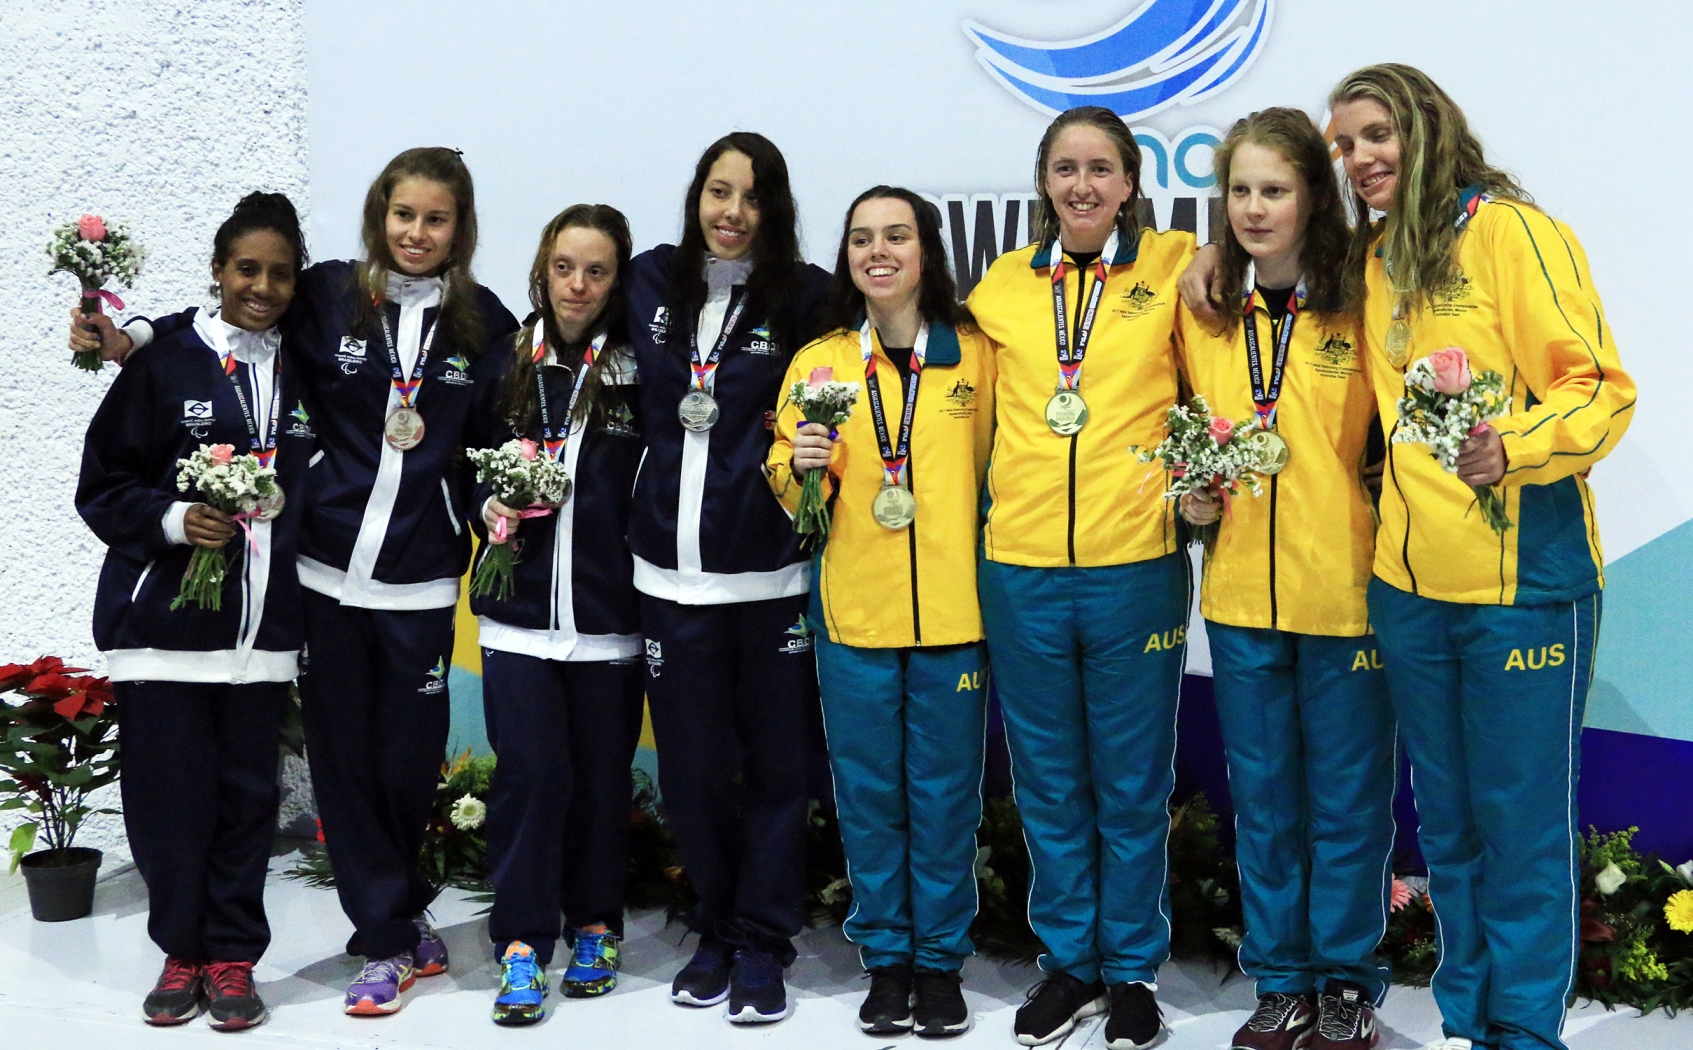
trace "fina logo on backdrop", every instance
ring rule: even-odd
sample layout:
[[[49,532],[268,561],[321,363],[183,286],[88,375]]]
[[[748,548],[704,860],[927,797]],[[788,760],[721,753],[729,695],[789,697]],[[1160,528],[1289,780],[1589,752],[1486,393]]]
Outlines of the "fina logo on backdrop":
[[[962,30],[977,47],[976,60],[1001,86],[1049,117],[1083,104],[1105,106],[1130,123],[1143,152],[1142,192],[1150,204],[1155,226],[1186,229],[1209,239],[1209,220],[1201,227],[1201,202],[1210,198],[1214,183],[1209,156],[1222,137],[1215,128],[1189,127],[1170,139],[1158,130],[1133,123],[1179,104],[1188,105],[1213,97],[1238,81],[1264,48],[1275,0],[1149,0],[1114,25],[1081,39],[1047,42],[1020,38],[968,20]],[[1029,242],[1035,194],[1021,193],[927,195],[941,212],[962,294],[967,294],[994,258]]]

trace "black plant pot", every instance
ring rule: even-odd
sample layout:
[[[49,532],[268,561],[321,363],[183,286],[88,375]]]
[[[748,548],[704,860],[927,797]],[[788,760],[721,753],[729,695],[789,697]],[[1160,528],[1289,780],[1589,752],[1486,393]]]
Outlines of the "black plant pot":
[[[67,921],[86,917],[91,913],[96,877],[103,858],[101,851],[89,848],[70,848],[39,851],[23,857],[20,864],[26,882],[32,913],[36,920],[47,922]]]

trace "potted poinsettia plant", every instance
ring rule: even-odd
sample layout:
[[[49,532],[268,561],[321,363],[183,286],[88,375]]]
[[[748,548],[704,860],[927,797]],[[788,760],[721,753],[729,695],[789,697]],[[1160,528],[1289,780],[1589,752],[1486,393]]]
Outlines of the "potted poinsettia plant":
[[[72,845],[82,823],[91,814],[117,811],[90,807],[87,796],[118,778],[120,756],[112,688],[107,678],[84,674],[84,669],[65,665],[59,657],[45,656],[32,663],[0,665],[0,776],[0,810],[25,810],[30,817],[13,831],[9,843],[14,873],[22,865],[35,918],[48,922],[79,918],[92,911],[93,884],[102,858],[100,851]]]

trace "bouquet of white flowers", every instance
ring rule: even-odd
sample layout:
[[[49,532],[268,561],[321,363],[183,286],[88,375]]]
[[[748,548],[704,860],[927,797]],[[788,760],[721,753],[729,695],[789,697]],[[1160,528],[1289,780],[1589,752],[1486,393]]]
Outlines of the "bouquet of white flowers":
[[[235,455],[232,444],[203,445],[188,457],[178,460],[177,489],[183,493],[193,489],[207,505],[234,517],[251,543],[250,520],[255,517],[271,518],[282,509],[282,495],[273,466],[264,465],[255,454]],[[172,610],[188,602],[214,610],[221,610],[221,594],[228,568],[226,546],[211,548],[195,545]]]
[[[128,236],[127,227],[121,223],[108,227],[100,216],[85,214],[77,220],[64,223],[55,229],[46,250],[52,261],[49,275],[60,272],[70,273],[78,278],[82,289],[81,311],[87,316],[100,312],[102,300],[120,310],[124,308],[123,301],[103,287],[107,281],[115,278],[127,287],[132,287],[139,274],[146,250]],[[102,366],[97,351],[81,351],[73,355],[73,363],[86,370],[97,371]]]
[[[1261,478],[1278,473],[1287,464],[1287,447],[1280,437],[1250,421],[1234,422],[1220,416],[1212,416],[1204,397],[1195,395],[1188,406],[1175,405],[1167,412],[1168,437],[1154,449],[1131,447],[1141,462],[1162,461],[1167,477],[1166,499],[1177,499],[1188,493],[1209,492],[1227,503],[1244,488],[1255,496],[1262,494]],[[1195,527],[1195,535],[1209,547],[1214,542],[1220,523]]]
[[[573,482],[562,464],[540,451],[540,446],[532,440],[519,438],[509,441],[496,449],[470,449],[465,453],[477,469],[477,481],[492,485],[494,499],[510,508],[519,509],[519,518],[543,517],[570,497]],[[485,543],[483,555],[472,576],[471,595],[479,597],[494,593],[498,601],[508,599],[513,592],[515,566],[519,560],[511,542]],[[502,541],[506,539],[505,520],[501,517],[494,533]]]
[[[1490,370],[1472,375],[1464,350],[1450,346],[1414,363],[1405,374],[1405,395],[1397,401],[1398,422],[1392,436],[1393,443],[1420,443],[1430,446],[1431,454],[1448,474],[1456,474],[1460,447],[1467,438],[1483,429],[1486,422],[1509,413],[1511,403],[1502,374]],[[1500,536],[1512,525],[1506,513],[1504,496],[1495,485],[1472,486],[1484,520]]]
[[[832,367],[820,366],[812,369],[807,381],[794,381],[788,393],[788,400],[797,405],[803,414],[805,423],[817,423],[829,427],[832,432],[849,418],[860,389],[860,383],[833,381]],[[803,480],[800,498],[794,516],[794,530],[803,537],[802,546],[814,548],[828,537],[831,521],[830,512],[823,494],[822,481],[825,470],[816,469],[808,472]]]

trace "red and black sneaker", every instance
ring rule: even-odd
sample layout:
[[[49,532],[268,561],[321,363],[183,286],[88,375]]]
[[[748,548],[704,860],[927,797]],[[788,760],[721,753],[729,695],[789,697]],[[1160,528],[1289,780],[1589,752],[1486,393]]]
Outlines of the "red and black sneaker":
[[[253,963],[244,962],[211,962],[206,965],[206,983],[210,996],[211,1028],[220,1031],[237,1031],[257,1026],[267,1019],[268,1013],[264,1003],[257,994],[252,975]]]
[[[1372,999],[1364,987],[1352,981],[1329,979],[1318,1001],[1317,1031],[1309,1045],[1311,1050],[1372,1050],[1379,1042],[1380,1034],[1375,1022]]]
[[[1268,992],[1259,996],[1257,1008],[1251,1018],[1235,1034],[1231,1044],[1232,1050],[1303,1050],[1314,1037],[1317,1012],[1311,996],[1278,992]]]
[[[167,956],[163,970],[153,989],[143,1001],[143,1019],[153,1026],[173,1026],[183,1024],[197,1017],[205,1005],[205,969],[202,963]]]

